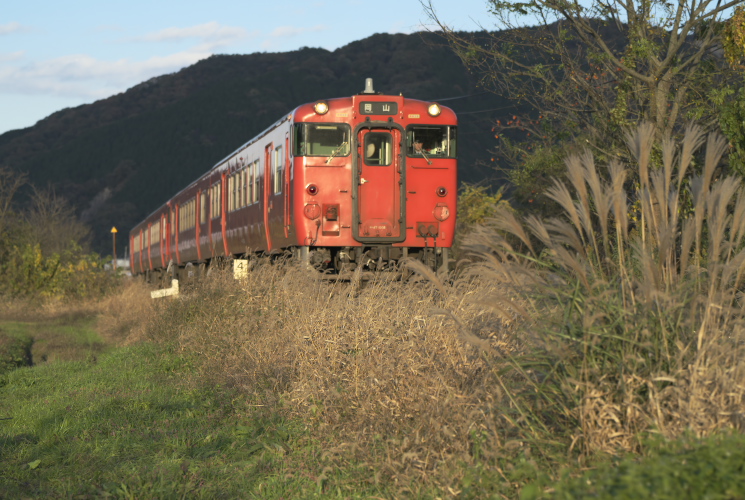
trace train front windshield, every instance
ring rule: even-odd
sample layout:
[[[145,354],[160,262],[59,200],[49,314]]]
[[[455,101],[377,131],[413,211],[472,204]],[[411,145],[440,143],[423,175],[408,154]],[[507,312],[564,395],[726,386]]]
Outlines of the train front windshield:
[[[407,148],[408,156],[419,156],[423,154],[429,157],[438,157],[455,158],[457,155],[457,140],[456,127],[448,126],[422,125],[415,125],[407,128]]]
[[[303,123],[295,125],[294,136],[294,156],[348,156],[350,152],[350,142],[351,130],[349,126],[345,124],[324,124]]]

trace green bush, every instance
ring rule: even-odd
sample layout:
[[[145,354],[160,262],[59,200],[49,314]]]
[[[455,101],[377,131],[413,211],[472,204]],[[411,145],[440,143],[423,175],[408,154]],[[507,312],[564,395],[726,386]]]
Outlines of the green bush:
[[[671,442],[660,441],[651,445],[651,452],[643,458],[627,457],[602,466],[577,478],[567,478],[554,485],[554,493],[548,497],[559,499],[593,498],[602,499],[668,499],[672,500],[687,499],[745,499],[745,436],[738,434],[722,434],[699,440],[690,437]]]
[[[106,293],[116,283],[116,277],[104,268],[105,261],[96,254],[85,254],[79,246],[75,245],[61,253],[55,253],[44,255],[40,245],[27,244],[12,247],[0,264],[0,270],[5,278],[0,286],[0,292],[11,297],[46,298],[59,299],[76,299],[87,298]]]

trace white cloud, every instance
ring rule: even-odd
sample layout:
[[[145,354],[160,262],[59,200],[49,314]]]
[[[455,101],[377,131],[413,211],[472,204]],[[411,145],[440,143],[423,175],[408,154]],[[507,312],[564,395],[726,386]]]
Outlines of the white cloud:
[[[173,27],[164,29],[138,37],[136,37],[124,40],[130,42],[147,42],[151,43],[172,42],[178,42],[188,40],[197,40],[201,42],[198,47],[202,50],[213,50],[217,48],[229,45],[239,40],[252,36],[256,36],[256,33],[249,33],[244,28],[220,25],[219,23],[212,21],[212,22],[185,28],[179,28]]]
[[[288,38],[311,32],[319,32],[324,31],[328,29],[328,27],[324,25],[316,25],[316,26],[304,28],[305,27],[282,26],[275,28],[269,35],[270,37],[275,38]]]
[[[250,35],[244,28],[224,26],[214,22],[204,24],[185,28],[168,28],[139,37],[119,41],[153,43],[190,40],[195,44],[188,49],[163,56],[154,56],[144,60],[125,58],[114,60],[101,60],[86,54],[72,54],[41,61],[26,62],[19,60],[24,54],[20,52],[0,54],[0,77],[0,92],[27,95],[44,95],[77,98],[89,101],[109,96],[156,76],[173,72],[190,65],[215,53],[216,49],[229,45]],[[116,26],[99,26],[99,31],[113,31]]]
[[[328,27],[324,25],[315,25],[317,26],[307,27],[281,26],[274,29],[268,36],[270,38],[263,40],[260,46],[262,50],[269,50],[277,46],[279,42],[308,33],[315,33],[328,30]]]
[[[87,55],[70,55],[44,61],[13,66],[7,65],[0,67],[0,92],[30,95],[52,95],[68,97],[75,97],[87,100],[103,98],[122,91],[130,87],[155,76],[173,72],[210,56],[211,52],[192,51],[177,52],[163,57],[152,57],[143,61],[136,61],[125,59],[114,61],[99,60]]]
[[[24,26],[16,22],[11,22],[11,23],[0,25],[0,36],[15,33],[23,33],[31,31],[31,27]]]
[[[22,59],[25,54],[25,51],[15,51],[17,52],[5,53],[0,53],[0,62],[7,62],[16,61]]]

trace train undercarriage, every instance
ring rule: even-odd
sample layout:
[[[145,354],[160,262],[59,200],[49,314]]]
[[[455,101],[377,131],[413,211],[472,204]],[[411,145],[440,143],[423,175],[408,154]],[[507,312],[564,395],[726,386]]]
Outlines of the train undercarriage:
[[[171,261],[165,269],[148,270],[144,274],[145,281],[162,288],[171,287],[174,279],[184,285],[206,276],[214,269],[232,269],[236,278],[249,271],[264,261],[297,262],[315,270],[325,279],[349,279],[358,270],[366,280],[379,273],[399,279],[405,279],[410,274],[401,264],[407,259],[416,260],[435,271],[447,271],[451,263],[448,248],[421,248],[393,247],[389,245],[374,245],[362,247],[292,247],[281,252],[273,252],[269,254],[248,252],[227,257],[221,257],[179,265]]]

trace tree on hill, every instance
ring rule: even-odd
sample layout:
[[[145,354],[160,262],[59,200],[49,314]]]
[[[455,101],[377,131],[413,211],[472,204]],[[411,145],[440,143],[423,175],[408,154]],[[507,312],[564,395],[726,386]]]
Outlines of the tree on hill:
[[[660,137],[677,130],[694,116],[709,127],[718,124],[717,109],[710,101],[711,91],[738,77],[725,63],[721,50],[723,22],[743,0],[680,0],[674,3],[661,0],[529,0],[517,2],[509,0],[488,0],[497,30],[477,40],[455,33],[439,19],[431,3],[424,4],[430,16],[442,30],[450,44],[468,67],[477,74],[483,87],[517,102],[530,104],[535,113],[530,116],[513,116],[495,123],[495,136],[501,139],[505,135],[514,139],[501,141],[500,148],[516,169],[513,176],[526,195],[547,185],[540,174],[544,171],[555,172],[557,156],[546,152],[569,140],[589,145],[601,156],[618,156],[623,149],[624,130],[641,122],[651,122]],[[529,176],[520,169],[532,169]]]
[[[5,232],[10,225],[13,214],[13,200],[17,192],[26,182],[26,176],[22,174],[18,174],[5,166],[0,166],[0,241],[5,239]]]
[[[115,282],[115,275],[105,270],[106,260],[88,251],[87,242],[90,230],[79,219],[70,205],[51,188],[39,189],[31,185],[32,192],[28,205],[18,210],[16,197],[20,189],[27,184],[27,177],[0,165],[0,274],[4,277],[0,282],[0,298],[12,297],[71,299],[98,295],[109,289]]]
[[[729,158],[731,167],[741,175],[745,176],[745,88],[741,81],[723,87],[712,92],[711,97],[719,116],[719,125],[722,131],[730,139],[730,149]],[[741,77],[745,77],[745,7],[737,6],[734,14],[727,22],[722,32],[724,56],[732,68],[740,73]]]

